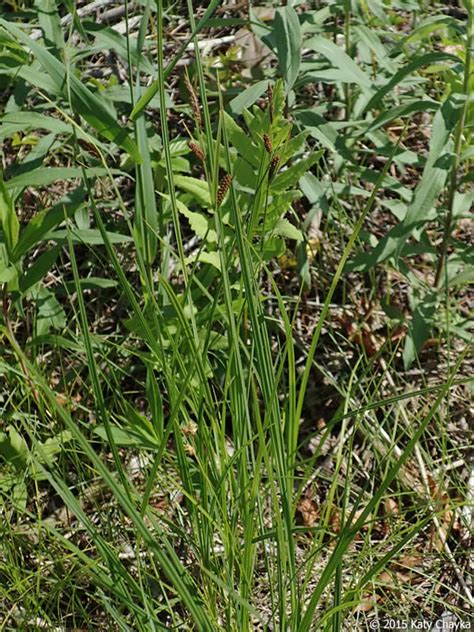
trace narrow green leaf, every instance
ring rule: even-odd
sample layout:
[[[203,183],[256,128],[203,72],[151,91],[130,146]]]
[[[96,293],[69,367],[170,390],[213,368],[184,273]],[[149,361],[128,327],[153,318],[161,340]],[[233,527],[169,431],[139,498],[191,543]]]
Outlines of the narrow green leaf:
[[[136,136],[140,153],[143,159],[142,163],[138,164],[136,168],[137,181],[135,189],[135,196],[136,204],[135,219],[137,231],[140,236],[140,241],[142,244],[144,259],[147,263],[151,265],[155,259],[157,252],[158,214],[156,202],[153,170],[151,164],[149,142],[145,125],[145,121],[142,116],[135,124],[136,128]]]
[[[404,78],[412,74],[420,68],[440,61],[453,61],[459,63],[460,59],[450,53],[437,52],[435,53],[429,53],[415,58],[409,63],[398,71],[386,84],[375,93],[365,107],[363,111],[369,111],[374,108],[379,106],[381,101],[386,94],[392,91],[395,86],[402,82]]]
[[[45,235],[68,217],[72,216],[77,209],[84,200],[85,194],[83,189],[80,187],[63,197],[57,204],[50,209],[38,212],[21,232],[17,245],[12,254],[13,260],[16,261],[26,254],[34,245],[45,239]]]
[[[232,146],[236,148],[241,156],[247,161],[255,167],[258,167],[260,163],[258,152],[250,137],[244,131],[226,111],[223,116],[227,134]]]
[[[19,234],[19,221],[16,215],[12,199],[8,193],[7,188],[0,173],[0,229],[3,234],[3,238],[9,257],[11,255],[17,243]]]
[[[299,627],[299,632],[309,632],[313,627],[316,609],[319,602],[345,552],[360,530],[370,513],[380,502],[390,485],[395,479],[398,473],[408,460],[418,442],[435,414],[438,410],[442,401],[452,386],[453,381],[467,352],[467,347],[464,353],[460,354],[457,362],[447,381],[443,386],[437,398],[407,444],[401,455],[390,468],[380,485],[356,520],[351,524],[346,525],[340,534],[335,548],[320,577],[314,590]]]
[[[285,81],[286,94],[290,91],[297,79],[300,70],[301,60],[302,36],[301,27],[299,22],[298,15],[293,7],[289,6],[284,6],[276,11],[274,27],[274,32],[280,71]]]
[[[305,46],[319,53],[328,59],[331,63],[331,65],[339,69],[347,77],[347,81],[357,84],[365,90],[371,90],[373,82],[349,56],[338,45],[326,38],[321,36],[315,36],[304,42]]]
[[[102,245],[104,242],[101,232],[97,229],[75,229],[71,228],[70,232],[73,243],[81,243],[89,245]],[[44,236],[44,240],[50,240],[62,243],[66,241],[68,237],[68,231],[65,229],[46,233]],[[107,235],[111,243],[123,243],[133,241],[132,237],[123,234],[108,232]]]
[[[230,101],[229,106],[231,110],[235,114],[241,114],[243,110],[248,108],[251,105],[255,103],[260,96],[264,93],[268,86],[268,80],[262,80],[251,85],[245,89],[236,97]]]
[[[363,136],[364,135],[374,131],[394,120],[408,115],[413,113],[420,112],[436,111],[439,107],[439,103],[434,101],[420,100],[416,100],[393,107],[382,112],[374,121],[370,123],[369,127],[361,130],[357,135]]]
[[[353,31],[359,38],[363,42],[372,50],[381,66],[387,70],[390,74],[394,74],[396,71],[396,65],[389,56],[389,49],[384,44],[374,30],[368,26],[360,24],[353,27]]]
[[[0,18],[0,24],[16,38],[28,47],[36,57],[52,80],[56,88],[67,100],[70,95],[71,106],[76,113],[82,116],[99,134],[112,141],[125,150],[135,162],[141,162],[141,157],[135,143],[128,134],[127,130],[121,127],[117,122],[117,118],[111,108],[107,107],[105,101],[92,92],[72,73],[68,73],[64,65],[40,44],[24,34],[22,30],[10,22]]]
[[[39,167],[11,178],[4,183],[8,190],[19,189],[29,186],[46,186],[56,181],[83,177],[85,171],[80,167]],[[115,169],[97,168],[90,168],[85,170],[87,175],[92,178],[111,175],[109,174],[123,175],[127,175],[123,172]]]
[[[35,261],[19,280],[19,285],[21,293],[26,293],[29,289],[44,278],[44,277],[54,264],[58,256],[61,249],[59,245],[49,249],[41,255]]]
[[[44,39],[48,47],[56,48],[60,50],[64,47],[64,41],[63,34],[58,13],[58,6],[56,0],[35,0],[35,6],[37,10],[39,23],[44,35]]]
[[[212,0],[202,17],[196,25],[196,27],[189,37],[182,45],[171,62],[168,65],[164,71],[164,79],[165,81],[181,58],[188,45],[199,31],[204,27],[219,5],[222,0]],[[157,78],[146,90],[135,106],[131,114],[131,119],[136,120],[154,97],[159,91],[160,82]]]
[[[410,236],[417,236],[427,221],[435,218],[436,214],[435,204],[442,192],[451,167],[451,153],[452,145],[451,136],[462,109],[463,98],[457,94],[452,94],[439,109],[434,118],[433,122],[429,153],[422,177],[416,188],[402,223],[398,224],[385,235],[371,252],[357,255],[346,269],[365,271],[380,263],[401,250]]]
[[[24,132],[31,129],[44,129],[58,134],[61,133],[71,133],[71,126],[59,119],[36,112],[30,111],[19,111],[5,114],[1,117],[2,126],[8,124],[13,126]],[[0,137],[4,137],[3,129],[0,133]]]
[[[449,27],[459,28],[460,24],[457,20],[450,16],[434,15],[425,19],[405,37],[400,40],[395,48],[394,53],[403,50],[406,45],[425,39],[433,33],[439,30]]]
[[[429,154],[420,184],[417,186],[413,200],[409,207],[403,224],[408,227],[419,222],[424,222],[431,219],[431,212],[437,199],[444,188],[444,184],[451,168],[451,153],[452,149],[450,141],[451,135],[459,119],[464,102],[464,96],[454,93],[446,100],[436,114],[433,120]]]
[[[436,292],[429,292],[423,298],[414,310],[412,320],[405,342],[403,353],[403,360],[405,369],[409,368],[425,342],[428,338],[432,328],[434,315],[435,315],[439,299]]]

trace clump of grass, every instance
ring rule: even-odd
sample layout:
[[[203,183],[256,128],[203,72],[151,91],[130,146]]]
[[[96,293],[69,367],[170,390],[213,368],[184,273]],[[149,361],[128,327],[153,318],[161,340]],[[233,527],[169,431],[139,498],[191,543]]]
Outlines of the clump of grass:
[[[463,245],[452,240],[452,228],[467,199],[463,142],[470,132],[468,99],[472,8],[466,3],[468,30],[447,18],[422,20],[411,35],[403,36],[396,5],[386,12],[392,25],[386,34],[374,4],[354,14],[347,2],[342,10],[301,13],[291,6],[279,7],[267,33],[256,15],[251,24],[274,53],[275,64],[262,65],[266,78],[233,95],[238,82],[224,57],[218,69],[200,54],[199,37],[211,25],[228,28],[228,21],[212,15],[219,3],[212,1],[196,24],[193,2],[139,8],[136,34],[126,4],[123,36],[74,15],[67,30],[56,7],[27,14],[42,33],[28,35],[16,19],[0,19],[5,97],[2,139],[6,167],[0,190],[1,375],[0,494],[3,521],[0,536],[0,598],[3,627],[38,628],[240,630],[273,629],[302,631],[367,627],[371,619],[438,618],[444,610],[465,619],[471,597],[465,576],[467,536],[464,402],[468,349],[459,315],[449,308],[452,273],[469,262]],[[445,88],[453,83],[452,53],[433,52],[434,24],[463,44],[463,85],[435,103],[418,92],[431,79],[421,68],[442,60]],[[447,365],[430,370],[430,348],[421,348],[433,326],[440,295],[427,289],[432,271],[445,296],[447,341],[435,357]],[[111,37],[128,90],[126,101],[113,74],[91,79],[88,64]],[[415,165],[410,114],[436,111],[427,155]],[[166,64],[167,34],[175,12],[189,21],[189,36]],[[408,278],[416,298],[410,322],[383,285],[401,285]],[[430,247],[432,211],[439,199],[447,203],[439,254]],[[26,225],[19,220],[19,211],[42,185],[46,203]],[[172,76],[186,87],[188,102],[172,102],[168,80]],[[178,75],[178,62],[192,40],[195,56],[188,72]],[[375,235],[378,218],[392,222],[392,210],[401,221],[386,235]],[[311,95],[323,86],[330,97],[315,107]],[[145,89],[141,78],[152,71],[157,80]],[[345,49],[326,35],[340,32]],[[177,112],[189,119],[185,136]],[[445,160],[454,139],[455,161]],[[419,177],[412,196],[409,177]],[[308,67],[304,51],[315,51]],[[328,59],[336,79],[326,73]]]

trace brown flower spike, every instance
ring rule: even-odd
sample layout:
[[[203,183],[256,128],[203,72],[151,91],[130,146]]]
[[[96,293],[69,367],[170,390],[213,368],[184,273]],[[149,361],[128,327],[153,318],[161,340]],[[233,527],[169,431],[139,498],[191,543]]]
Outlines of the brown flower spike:
[[[271,154],[273,149],[272,142],[270,138],[267,134],[263,134],[263,140],[266,151],[270,154]]]
[[[195,142],[195,141],[192,140],[188,142],[188,146],[197,158],[202,162],[204,162],[205,156],[205,154],[200,145]]]
[[[219,187],[217,193],[217,206],[220,206],[232,182],[232,175],[227,174],[220,180]]]
[[[198,97],[186,73],[184,77],[184,82],[189,95],[191,107],[193,112],[194,118],[196,123],[200,126],[202,121]]]
[[[279,164],[280,158],[280,156],[276,155],[272,158],[270,165],[269,172],[269,179],[271,180],[275,174],[277,170]]]

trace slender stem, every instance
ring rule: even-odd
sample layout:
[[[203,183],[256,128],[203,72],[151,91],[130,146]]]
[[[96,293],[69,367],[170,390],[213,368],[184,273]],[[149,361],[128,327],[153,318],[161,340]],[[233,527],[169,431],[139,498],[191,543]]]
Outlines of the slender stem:
[[[351,45],[350,36],[351,5],[350,0],[345,0],[344,7],[345,16],[344,17],[344,35],[346,55],[350,56],[350,49]],[[344,83],[344,93],[346,105],[346,120],[348,121],[350,117],[351,113],[351,85],[348,83]]]
[[[163,150],[165,161],[174,230],[177,244],[178,256],[182,271],[185,286],[188,286],[188,277],[187,268],[185,264],[185,258],[177,206],[176,195],[173,178],[173,169],[171,159],[165,90],[164,73],[164,60],[163,56],[164,42],[163,33],[164,29],[163,8],[163,4],[161,0],[156,0],[157,12],[157,41],[158,63],[158,76],[159,90],[161,130]]]
[[[443,236],[434,283],[434,287],[439,287],[442,279],[447,257],[448,248],[452,230],[455,194],[458,186],[458,171],[460,164],[464,128],[469,101],[469,86],[472,57],[473,33],[473,11],[470,7],[468,14],[467,36],[466,43],[466,54],[464,74],[463,89],[465,100],[459,121],[455,132],[454,149],[454,158],[450,176],[450,180],[447,198],[447,212],[446,216]]]

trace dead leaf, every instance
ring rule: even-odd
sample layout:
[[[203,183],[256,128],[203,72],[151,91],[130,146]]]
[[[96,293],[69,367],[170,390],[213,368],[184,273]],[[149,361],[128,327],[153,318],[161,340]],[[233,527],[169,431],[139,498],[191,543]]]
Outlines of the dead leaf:
[[[257,38],[254,33],[246,29],[240,29],[235,36],[235,42],[241,49],[240,62],[249,69],[262,63],[268,56],[272,54],[272,51]]]
[[[336,534],[340,532],[341,528],[341,522],[340,513],[338,509],[334,507],[331,511],[330,518],[330,524],[333,530]]]
[[[354,610],[355,613],[369,612],[375,607],[378,601],[380,601],[380,595],[374,595],[364,594],[362,600],[362,601]]]
[[[386,515],[392,516],[400,514],[399,513],[399,508],[398,504],[394,499],[390,498],[386,498],[384,502],[384,506]]]
[[[314,527],[319,517],[319,510],[317,505],[315,501],[309,497],[305,497],[300,500],[297,507],[297,510],[301,516],[303,523],[306,527]]]
[[[357,511],[356,511],[352,519],[351,525],[354,526],[362,514],[364,510],[365,509],[361,509]],[[369,514],[366,518],[366,522],[361,526],[360,531],[367,531],[368,527],[368,526],[367,522],[371,520],[371,514]]]
[[[380,344],[377,340],[375,336],[369,329],[369,328],[364,326],[362,330],[362,345],[365,349],[368,356],[371,357],[377,353],[380,348]]]

